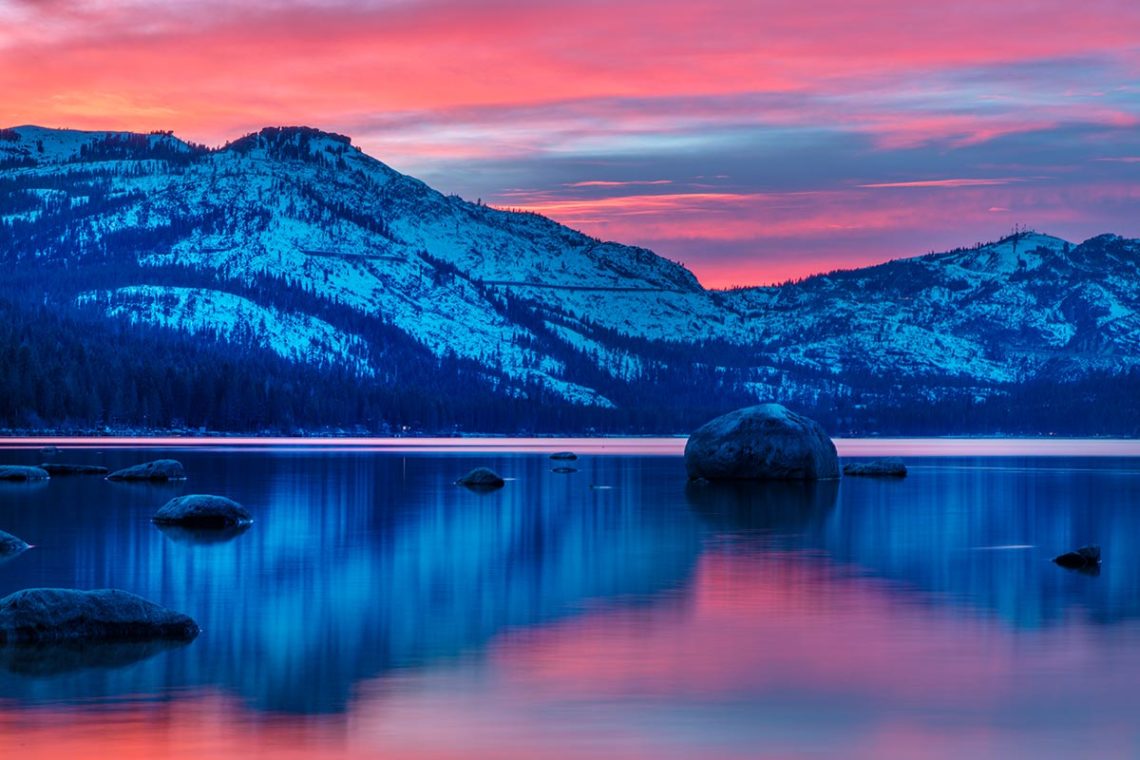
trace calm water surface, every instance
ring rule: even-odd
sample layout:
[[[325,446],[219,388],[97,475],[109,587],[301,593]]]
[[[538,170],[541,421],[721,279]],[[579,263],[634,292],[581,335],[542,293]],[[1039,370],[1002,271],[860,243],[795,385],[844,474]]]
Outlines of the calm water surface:
[[[914,456],[905,481],[850,479],[824,485],[689,486],[675,445],[578,443],[577,472],[557,473],[544,451],[507,444],[474,450],[308,449],[302,447],[66,448],[54,460],[122,466],[167,455],[184,461],[190,480],[172,485],[114,484],[95,478],[56,478],[45,484],[0,484],[0,526],[36,547],[0,565],[0,596],[27,587],[123,588],[194,616],[204,632],[189,646],[16,654],[0,650],[0,751],[30,758],[371,758],[1140,757],[1140,458],[1100,456]],[[257,516],[248,532],[215,540],[156,529],[148,519],[167,499],[183,493],[220,493],[241,501]],[[1089,541],[1103,545],[1104,565],[1098,577],[1059,569],[1048,559]],[[496,493],[472,493],[451,482],[475,465],[488,465],[512,479]],[[0,462],[41,462],[37,449],[6,448]],[[938,454],[937,443],[896,442],[897,453]]]

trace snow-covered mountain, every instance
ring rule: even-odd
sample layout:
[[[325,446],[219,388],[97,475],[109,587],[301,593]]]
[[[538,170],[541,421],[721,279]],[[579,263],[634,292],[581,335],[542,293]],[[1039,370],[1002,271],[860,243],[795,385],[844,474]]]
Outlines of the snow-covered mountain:
[[[991,406],[1035,383],[1129,382],[1140,364],[1140,243],[1105,235],[1077,245],[1045,235],[1020,233],[989,245],[815,277],[778,287],[708,292],[688,270],[647,250],[594,239],[538,215],[505,211],[442,194],[362,153],[348,138],[307,128],[270,128],[212,150],[170,136],[19,128],[0,130],[0,255],[8,272],[38,272],[44,303],[112,323],[146,325],[259,349],[299,365],[337,369],[364,385],[400,385],[400,364],[473,368],[472,381],[498,397],[591,410],[673,419],[664,408],[709,408],[769,399],[830,411],[837,425],[861,429],[883,427],[882,411],[937,402]]]

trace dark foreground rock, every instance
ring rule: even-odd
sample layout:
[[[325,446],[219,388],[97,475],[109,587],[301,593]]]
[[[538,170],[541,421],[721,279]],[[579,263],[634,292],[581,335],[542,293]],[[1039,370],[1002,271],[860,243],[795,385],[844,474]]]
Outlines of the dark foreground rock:
[[[107,480],[118,481],[158,481],[181,480],[186,479],[185,473],[182,464],[176,460],[162,459],[133,466],[118,470],[107,476]]]
[[[502,487],[505,482],[503,478],[491,469],[484,467],[479,467],[472,470],[458,480],[458,484],[477,489],[493,489]]]
[[[39,465],[39,468],[44,470],[52,476],[95,475],[105,475],[109,473],[108,467],[93,465],[58,463],[44,463]]]
[[[577,455],[569,451],[564,451],[560,452],[557,452],[550,455],[550,460],[570,461],[577,460]]]
[[[887,458],[866,462],[846,463],[843,467],[843,474],[847,476],[870,477],[906,477],[908,471],[902,460],[898,458]]]
[[[1099,568],[1100,564],[1100,547],[1096,545],[1086,545],[1074,551],[1065,553],[1053,558],[1053,562],[1065,568],[1083,570]]]
[[[26,542],[19,538],[3,531],[0,531],[0,559],[13,557],[27,550],[30,546]]]
[[[115,589],[84,591],[69,589],[26,589],[0,599],[0,646],[83,640],[95,642],[140,641],[161,639],[187,641],[197,637],[199,630],[197,624],[188,616],[169,610],[131,593]]]
[[[706,423],[691,435],[685,447],[685,464],[690,479],[727,480],[814,480],[839,478],[838,455],[832,441],[817,423],[778,404],[764,404],[734,411]]]
[[[152,519],[156,524],[205,529],[223,529],[252,524],[252,516],[243,506],[228,498],[214,495],[192,494],[173,498],[160,508]]]
[[[49,479],[50,476],[48,472],[39,467],[12,465],[0,465],[0,481],[32,481]]]

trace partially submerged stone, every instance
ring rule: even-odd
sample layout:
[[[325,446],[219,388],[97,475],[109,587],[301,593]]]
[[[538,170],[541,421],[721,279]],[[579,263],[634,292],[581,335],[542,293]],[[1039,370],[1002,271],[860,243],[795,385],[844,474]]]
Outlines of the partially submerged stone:
[[[901,459],[892,457],[866,462],[845,463],[843,467],[843,474],[847,476],[872,477],[905,477],[908,469]]]
[[[690,437],[685,448],[685,464],[690,479],[727,480],[809,480],[839,478],[838,458],[834,444],[817,423],[778,404],[770,403],[740,409],[717,418],[700,427]]]
[[[29,481],[46,480],[50,478],[49,473],[40,467],[13,465],[0,465],[0,481]]]
[[[1075,550],[1056,556],[1052,561],[1062,567],[1070,569],[1086,570],[1098,568],[1101,561],[1100,557],[1101,553],[1099,545],[1086,545]]]
[[[103,466],[93,465],[62,463],[43,463],[38,466],[53,476],[92,475],[105,475],[109,473],[109,468]]]
[[[91,669],[105,670],[126,667],[151,658],[163,652],[189,644],[189,640],[158,639],[143,641],[128,641],[94,642],[77,639],[48,642],[41,642],[0,647],[0,668],[21,676],[36,677],[56,676]]]
[[[187,616],[167,609],[136,595],[116,589],[86,590],[40,588],[18,591],[0,600],[0,646],[83,640],[96,642],[157,640],[162,639],[188,641],[200,633],[197,624]]]
[[[0,558],[8,558],[13,557],[29,549],[31,546],[21,539],[4,531],[0,531]]]
[[[222,496],[198,494],[192,494],[173,498],[160,508],[152,519],[158,525],[174,525],[189,528],[223,529],[252,523],[252,516],[243,506],[232,500]]]
[[[576,454],[570,451],[560,451],[562,452],[557,452],[550,455],[550,460],[572,461],[578,458]]]
[[[106,477],[110,481],[157,481],[182,480],[186,478],[182,464],[176,460],[168,459],[162,459],[136,465],[115,471]]]
[[[502,487],[505,483],[504,479],[491,469],[484,467],[478,467],[473,469],[457,481],[458,484],[477,489],[492,489]]]

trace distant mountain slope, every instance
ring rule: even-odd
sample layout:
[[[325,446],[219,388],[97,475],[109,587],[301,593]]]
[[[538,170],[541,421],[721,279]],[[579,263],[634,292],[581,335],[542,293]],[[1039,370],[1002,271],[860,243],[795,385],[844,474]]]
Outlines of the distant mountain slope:
[[[987,432],[1013,428],[1050,433],[1054,420],[1038,419],[1057,383],[1081,389],[1052,416],[1079,415],[1086,432],[1102,432],[1088,406],[1100,408],[1128,390],[1140,366],[1140,243],[1105,235],[1076,245],[1044,235],[1023,232],[990,245],[825,275],[778,287],[706,292],[689,271],[644,249],[599,241],[533,214],[512,213],[446,196],[362,153],[347,138],[307,128],[269,128],[212,151],[169,135],[62,131],[19,127],[0,131],[0,259],[9,275],[0,287],[13,319],[27,327],[8,352],[47,350],[51,336],[38,334],[30,315],[47,309],[61,320],[57,328],[88,353],[102,350],[82,324],[132,325],[155,341],[165,334],[196,335],[196,347],[224,363],[262,355],[283,389],[292,370],[353,379],[338,413],[293,413],[287,423],[268,412],[251,423],[263,427],[361,424],[373,430],[475,423],[463,399],[493,399],[490,428],[677,431],[730,406],[775,398],[813,411],[838,431]],[[101,416],[52,408],[23,389],[20,402],[0,410],[0,427],[142,422],[135,402],[121,401],[112,421],[100,399]],[[192,425],[237,426],[228,412],[163,408],[160,417]],[[430,410],[406,399],[413,376]],[[1128,426],[1128,414],[1105,424]],[[372,394],[354,408],[353,394]]]

